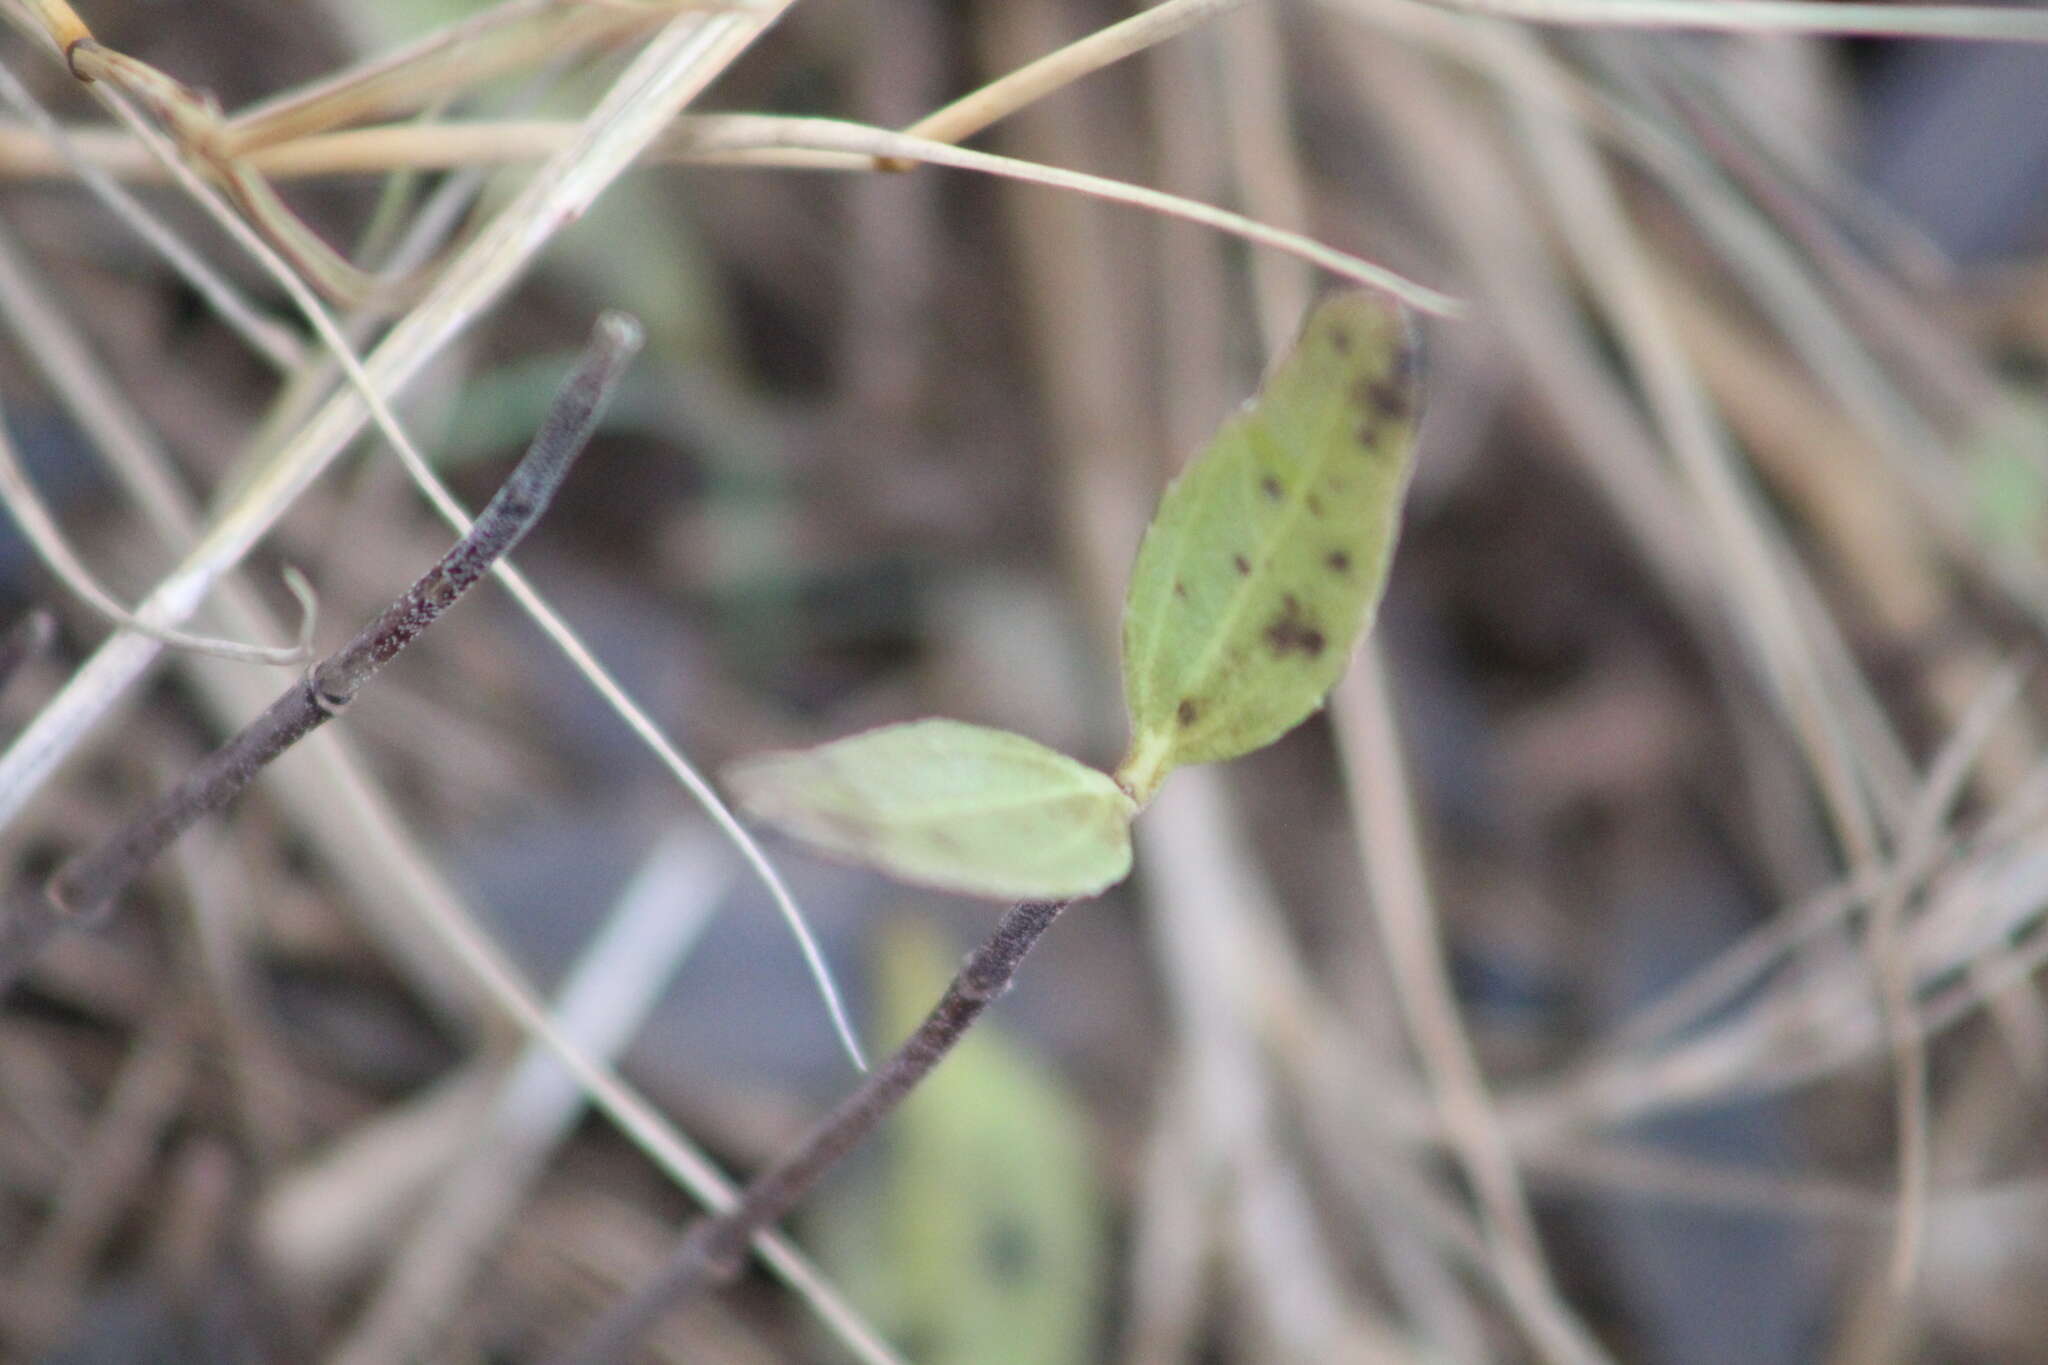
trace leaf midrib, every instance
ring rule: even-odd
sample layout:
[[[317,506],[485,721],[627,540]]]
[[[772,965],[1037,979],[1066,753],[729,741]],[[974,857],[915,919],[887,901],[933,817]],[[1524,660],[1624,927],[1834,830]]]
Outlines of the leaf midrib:
[[[1028,794],[1006,799],[954,801],[943,806],[924,801],[890,806],[906,823],[927,823],[970,815],[996,814],[1030,805],[1039,805],[1081,797],[1107,801],[1124,795],[1106,776],[1103,788],[1078,780],[1067,790],[1054,794]]]

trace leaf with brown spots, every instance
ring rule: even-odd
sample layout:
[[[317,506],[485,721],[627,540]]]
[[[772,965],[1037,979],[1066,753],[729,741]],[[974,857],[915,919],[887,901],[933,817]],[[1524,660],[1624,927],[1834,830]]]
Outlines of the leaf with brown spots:
[[[1124,614],[1124,673],[1133,744],[1116,777],[1138,802],[1147,801],[1167,772],[1181,764],[1229,759],[1267,744],[1317,710],[1371,621],[1383,586],[1408,477],[1418,401],[1414,341],[1400,313],[1375,295],[1338,293],[1320,304],[1257,398],[1230,420],[1169,488],[1139,551]]]
[[[911,881],[968,894],[1007,899],[1061,899],[1095,894],[1123,878],[1132,862],[1128,826],[1136,806],[1109,776],[1015,734],[940,718],[875,729],[809,750],[763,755],[731,766],[726,777],[748,811],[815,845]]]

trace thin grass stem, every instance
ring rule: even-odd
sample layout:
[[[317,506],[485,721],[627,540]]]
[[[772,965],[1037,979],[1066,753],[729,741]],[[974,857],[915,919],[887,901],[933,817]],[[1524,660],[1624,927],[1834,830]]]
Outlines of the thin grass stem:
[[[1882,37],[1919,37],[1969,41],[2048,42],[2048,13],[2025,6],[1922,5],[1851,3],[1816,3],[1811,0],[1434,0],[1446,8],[1536,24],[1622,29],[1662,29]]]

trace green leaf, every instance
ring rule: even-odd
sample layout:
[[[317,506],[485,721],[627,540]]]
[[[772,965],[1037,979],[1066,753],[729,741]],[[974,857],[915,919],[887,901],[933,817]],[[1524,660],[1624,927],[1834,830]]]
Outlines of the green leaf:
[[[2048,407],[2018,390],[2008,392],[1960,452],[1977,531],[1995,551],[2030,556],[2039,553],[2044,525],[2048,525],[2048,480],[2044,480],[2038,454],[2048,443]]]
[[[986,1017],[904,1103],[863,1163],[836,1178],[804,1229],[828,1269],[880,1331],[920,1365],[1078,1365],[1107,1358],[1101,1331],[1109,1252],[1109,1221],[1094,1168],[1086,1111],[1045,1063]],[[919,1023],[958,965],[957,952],[923,923],[894,918],[883,923],[875,991],[888,1021],[876,1041],[878,1049],[892,1046]]]
[[[938,718],[877,729],[810,750],[766,755],[732,766],[726,776],[749,811],[814,844],[915,882],[963,893],[1008,899],[1061,899],[1095,894],[1125,877],[1131,861],[1128,825],[1136,806],[1108,776],[1015,734]]]
[[[1373,294],[1351,292],[1331,296],[1312,312],[1301,336],[1252,403],[1232,418],[1169,488],[1140,548],[1124,616],[1124,677],[1133,743],[1116,777],[1142,804],[1174,766],[1233,758],[1269,743],[1314,712],[1343,670],[1381,595],[1409,473],[1418,402],[1414,340],[1400,312]]]

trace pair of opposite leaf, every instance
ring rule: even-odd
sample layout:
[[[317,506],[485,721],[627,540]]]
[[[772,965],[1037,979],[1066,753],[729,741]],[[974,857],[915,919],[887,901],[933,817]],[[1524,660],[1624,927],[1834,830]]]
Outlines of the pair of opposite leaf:
[[[808,750],[764,755],[733,766],[727,778],[749,811],[814,844],[917,883],[1003,899],[1063,899],[1096,894],[1126,876],[1131,865],[1130,822],[1174,767],[1234,758],[1271,742],[1319,709],[1374,615],[1394,544],[1418,412],[1414,339],[1397,307],[1359,291],[1323,300],[1261,390],[1170,485],[1139,549],[1122,620],[1124,685],[1132,739],[1114,775],[1102,773],[1017,734],[939,718],[885,727]]]

